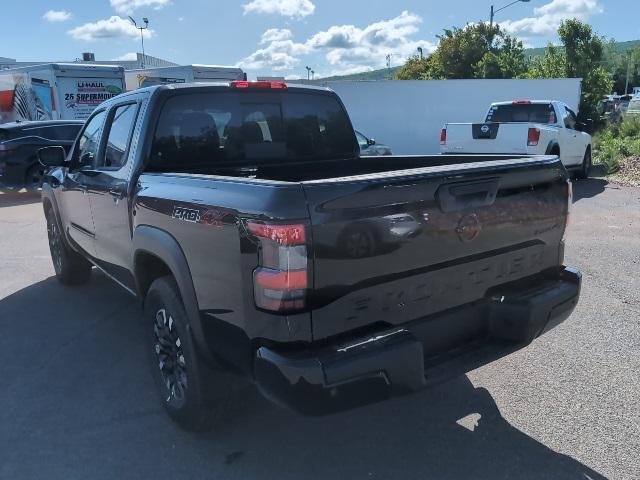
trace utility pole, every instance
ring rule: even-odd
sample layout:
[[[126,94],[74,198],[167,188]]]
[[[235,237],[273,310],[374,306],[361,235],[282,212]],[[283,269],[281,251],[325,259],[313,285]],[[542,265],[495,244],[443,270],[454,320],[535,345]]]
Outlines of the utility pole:
[[[135,20],[130,16],[128,17],[134,26],[140,31],[142,50],[142,57],[141,68],[145,68],[145,56],[144,43],[143,30],[144,30],[148,29],[148,25],[149,21],[147,17],[143,17],[143,21],[145,25],[144,27],[138,27],[138,26]]]
[[[386,64],[388,71],[389,78],[391,78],[391,54],[387,54],[385,58],[386,58]]]
[[[629,81],[630,77],[631,64],[632,60],[632,55],[629,55],[629,60],[627,64],[626,80],[625,87],[625,95],[628,94]]]
[[[490,28],[494,27],[493,26],[495,14],[496,13],[505,9],[517,3],[527,3],[531,1],[529,0],[516,0],[500,8],[496,9],[495,10],[493,5],[491,5],[490,12]]]

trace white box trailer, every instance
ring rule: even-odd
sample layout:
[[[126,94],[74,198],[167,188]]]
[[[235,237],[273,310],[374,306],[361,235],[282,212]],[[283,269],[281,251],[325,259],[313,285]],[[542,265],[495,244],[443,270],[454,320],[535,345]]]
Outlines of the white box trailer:
[[[85,120],[99,104],[112,97],[124,92],[124,70],[121,66],[51,63],[11,69],[0,70],[0,124],[18,120]]]
[[[186,83],[194,82],[198,83],[222,81],[242,80],[246,80],[246,73],[237,67],[232,67],[192,64],[194,65],[174,66],[127,70],[125,73],[126,87],[128,91],[149,86],[165,84]]]
[[[581,88],[581,79],[564,79],[450,80],[380,81],[317,81],[313,83],[331,87],[341,98],[347,109],[355,129],[389,146],[394,154],[437,154],[440,150],[440,134],[443,124],[457,122],[478,122],[484,120],[490,103],[518,99],[545,99],[562,101],[577,113]]]

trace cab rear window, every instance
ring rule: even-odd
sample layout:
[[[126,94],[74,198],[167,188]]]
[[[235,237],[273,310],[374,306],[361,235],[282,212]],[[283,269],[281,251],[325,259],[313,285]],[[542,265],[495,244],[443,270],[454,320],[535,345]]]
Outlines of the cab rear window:
[[[357,156],[358,148],[349,119],[341,104],[334,95],[301,93],[289,91],[285,93],[261,92],[222,92],[183,94],[169,98],[163,107],[156,128],[147,171],[171,171],[194,172],[224,167],[259,165],[269,163],[292,162],[319,159],[353,158]]]
[[[504,105],[495,105],[491,107],[487,115],[486,122],[505,123],[532,123],[553,124],[558,121],[552,104],[506,104]]]

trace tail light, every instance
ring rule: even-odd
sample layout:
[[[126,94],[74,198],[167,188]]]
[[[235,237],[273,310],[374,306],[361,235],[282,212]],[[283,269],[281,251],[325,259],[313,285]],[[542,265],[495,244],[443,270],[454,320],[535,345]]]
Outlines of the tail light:
[[[442,145],[446,145],[447,130],[446,128],[442,128],[440,136],[440,144]]]
[[[247,226],[248,232],[259,240],[261,249],[259,267],[255,269],[253,274],[254,298],[257,308],[278,312],[286,312],[305,308],[308,284],[307,255],[305,226],[301,224],[287,225],[273,225],[248,222]]]
[[[261,88],[266,89],[287,89],[288,87],[285,82],[275,81],[253,81],[239,80],[230,82],[230,86],[233,88],[238,89]]]
[[[531,101],[527,99],[520,99],[516,100],[513,100],[512,103],[514,105],[527,105],[531,104]]]
[[[540,129],[538,128],[529,128],[528,130],[527,145],[530,146],[537,146],[540,138]]]

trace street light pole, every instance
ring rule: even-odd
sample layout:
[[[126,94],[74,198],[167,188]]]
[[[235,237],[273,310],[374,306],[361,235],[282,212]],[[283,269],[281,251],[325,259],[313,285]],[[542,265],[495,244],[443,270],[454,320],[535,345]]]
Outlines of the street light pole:
[[[495,10],[493,5],[491,5],[490,14],[490,28],[493,27],[494,18],[496,13],[505,9],[517,3],[527,3],[531,0],[516,0],[500,8],[496,9]]]
[[[138,27],[138,26],[135,20],[130,16],[128,17],[134,26],[139,30],[140,30],[141,41],[142,51],[142,57],[141,68],[145,68],[145,56],[144,43],[143,30],[144,30],[148,29],[148,25],[149,21],[147,17],[143,17],[143,21],[145,25],[144,27]]]
[[[310,80],[310,76],[311,68],[308,66],[305,67],[307,71],[308,81]]]

